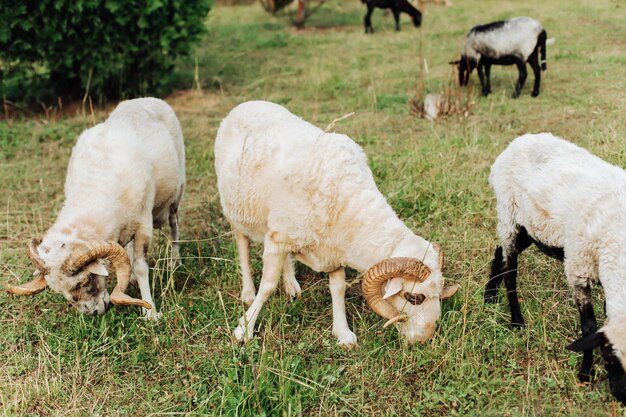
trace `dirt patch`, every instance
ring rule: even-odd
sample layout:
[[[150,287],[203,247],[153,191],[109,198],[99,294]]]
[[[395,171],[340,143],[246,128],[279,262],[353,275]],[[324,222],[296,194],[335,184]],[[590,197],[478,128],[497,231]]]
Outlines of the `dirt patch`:
[[[178,90],[163,98],[166,102],[174,108],[177,112],[193,114],[201,113],[205,112],[209,109],[216,107],[221,100],[221,96],[217,94],[204,92],[196,90]]]

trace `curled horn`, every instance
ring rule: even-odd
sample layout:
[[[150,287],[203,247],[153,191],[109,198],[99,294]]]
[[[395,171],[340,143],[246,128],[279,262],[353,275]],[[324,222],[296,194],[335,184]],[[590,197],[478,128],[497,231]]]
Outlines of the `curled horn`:
[[[431,272],[430,269],[419,260],[414,258],[391,258],[382,261],[376,264],[367,271],[362,282],[362,292],[368,304],[372,310],[389,321],[383,326],[386,327],[395,323],[406,320],[406,315],[400,312],[388,302],[383,299],[383,286],[386,281],[395,277],[401,277],[409,280],[421,282],[427,279]]]
[[[106,259],[111,262],[116,272],[117,280],[117,284],[111,294],[110,299],[113,304],[120,305],[133,305],[151,309],[151,305],[146,301],[130,297],[125,292],[130,281],[131,267],[129,259],[123,248],[117,242],[109,241],[91,241],[73,252],[63,263],[60,270],[67,275],[74,275],[81,269],[96,259]]]
[[[46,288],[47,284],[45,280],[45,276],[42,274],[38,274],[35,279],[27,283],[15,286],[8,284],[7,283],[5,288],[7,292],[17,295],[33,295],[42,291]]]
[[[49,268],[45,266],[37,251],[37,246],[41,243],[41,239],[37,238],[31,238],[27,245],[27,255],[34,265],[36,269],[36,277],[31,281],[20,285],[14,286],[7,283],[5,288],[7,292],[17,295],[33,295],[42,291],[48,286],[45,279],[45,275],[49,273]]]
[[[33,238],[28,241],[27,248],[27,255],[34,265],[37,270],[43,275],[48,274],[49,272],[49,268],[45,266],[45,264],[38,254],[37,248],[41,243],[41,238]]]

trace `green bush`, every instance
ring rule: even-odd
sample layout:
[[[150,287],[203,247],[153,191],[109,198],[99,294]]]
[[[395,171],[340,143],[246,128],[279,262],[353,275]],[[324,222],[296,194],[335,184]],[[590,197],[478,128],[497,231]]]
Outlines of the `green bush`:
[[[86,93],[95,98],[117,98],[159,93],[166,89],[175,58],[189,53],[191,46],[205,30],[204,20],[212,4],[211,0],[0,0],[0,94],[11,100],[22,101],[43,100],[58,97],[80,97]]]

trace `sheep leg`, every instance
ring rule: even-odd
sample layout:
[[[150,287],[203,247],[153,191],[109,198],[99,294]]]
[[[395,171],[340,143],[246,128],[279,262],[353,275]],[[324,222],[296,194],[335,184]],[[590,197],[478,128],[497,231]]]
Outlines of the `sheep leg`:
[[[392,9],[392,12],[394,17],[395,23],[395,27],[396,31],[400,31],[400,24],[399,20],[400,16],[400,11],[396,9]]]
[[[365,33],[374,33],[374,32],[371,21],[371,16],[373,12],[374,8],[374,7],[368,4],[367,5],[367,12],[364,18]]]
[[[349,349],[357,345],[357,337],[350,329],[348,325],[345,310],[345,292],[346,288],[345,277],[345,272],[344,268],[339,268],[329,274],[329,284],[332,302],[333,322],[333,327],[332,334],[337,337],[339,346]]]
[[[541,49],[541,61],[540,59],[541,68],[544,72],[547,68],[546,55],[546,50],[547,32],[544,30],[539,34],[538,39],[537,49]]]
[[[171,247],[170,266],[173,268],[178,262],[180,258],[180,245],[179,240],[178,217],[178,205],[179,204],[175,203],[170,206],[169,216],[168,221],[169,219],[170,231],[172,240]]]
[[[139,288],[142,300],[147,302],[153,307],[149,310],[142,308],[143,312],[145,318],[152,321],[157,321],[162,316],[157,311],[156,306],[152,298],[149,277],[149,269],[146,258],[152,234],[152,220],[145,222],[142,228],[136,233],[133,245],[134,247],[133,274],[135,274],[137,283]]]
[[[491,93],[490,74],[492,64],[490,62],[486,62],[485,65],[485,78],[486,82],[485,86],[486,90],[486,94],[483,89],[483,93],[485,96]]]
[[[254,301],[256,292],[254,283],[252,277],[249,259],[249,253],[250,243],[248,238],[242,233],[238,231],[234,231],[237,246],[242,282],[241,300],[249,307]]]
[[[597,331],[597,323],[593,307],[591,296],[591,290],[589,284],[585,285],[575,285],[573,290],[575,302],[579,312],[583,338]],[[589,382],[593,375],[592,369],[593,361],[593,349],[583,351],[583,359],[579,370],[578,377],[581,382]]]
[[[529,64],[533,70],[534,76],[534,83],[533,90],[531,94],[532,97],[537,97],[539,94],[541,78],[541,70],[538,59],[538,52],[536,48],[529,58]]]
[[[274,292],[278,284],[284,263],[284,259],[287,254],[280,249],[279,245],[274,242],[268,235],[264,238],[263,268],[262,277],[256,297],[244,315],[239,320],[237,328],[232,332],[235,339],[241,342],[248,342],[252,337],[256,320],[264,304],[267,300]]]
[[[518,264],[518,255],[531,245],[533,241],[528,234],[524,227],[520,227],[514,237],[514,245],[503,246],[503,257],[505,260],[503,274],[511,315],[511,326],[516,327],[520,327],[524,326],[524,322],[522,313],[520,307],[516,289],[516,283]]]
[[[285,293],[290,299],[299,298],[301,295],[301,288],[295,277],[295,272],[293,264],[293,259],[290,253],[285,258],[283,269],[283,285]]]
[[[483,96],[488,96],[489,92],[486,85],[484,70],[484,64],[481,60],[478,64],[477,69],[478,74],[481,86],[481,88]]]
[[[496,302],[497,296],[497,291],[498,287],[502,281],[504,276],[502,272],[504,268],[502,252],[502,247],[498,246],[495,251],[494,258],[491,265],[491,271],[490,275],[489,280],[486,285],[484,293],[484,301],[487,303],[492,303]]]
[[[527,73],[525,61],[519,60],[516,63],[519,73],[519,77],[517,82],[516,85],[514,93],[512,97],[515,98],[519,97],[519,96],[524,85],[527,77]]]
[[[133,265],[134,263],[134,243],[132,239],[127,245],[126,244],[125,250],[129,259],[130,264]],[[136,277],[134,273],[131,273],[130,281],[128,281],[132,284],[136,284],[137,282]]]

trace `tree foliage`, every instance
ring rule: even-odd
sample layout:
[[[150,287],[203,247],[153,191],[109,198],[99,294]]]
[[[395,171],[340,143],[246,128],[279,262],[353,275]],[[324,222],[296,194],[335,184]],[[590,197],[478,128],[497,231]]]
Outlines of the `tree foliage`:
[[[191,46],[205,30],[204,21],[213,0],[0,0],[0,76],[2,95],[17,99],[41,99],[59,96],[79,97],[87,93],[94,97],[126,97],[158,92],[164,88],[176,57],[189,53]]]

